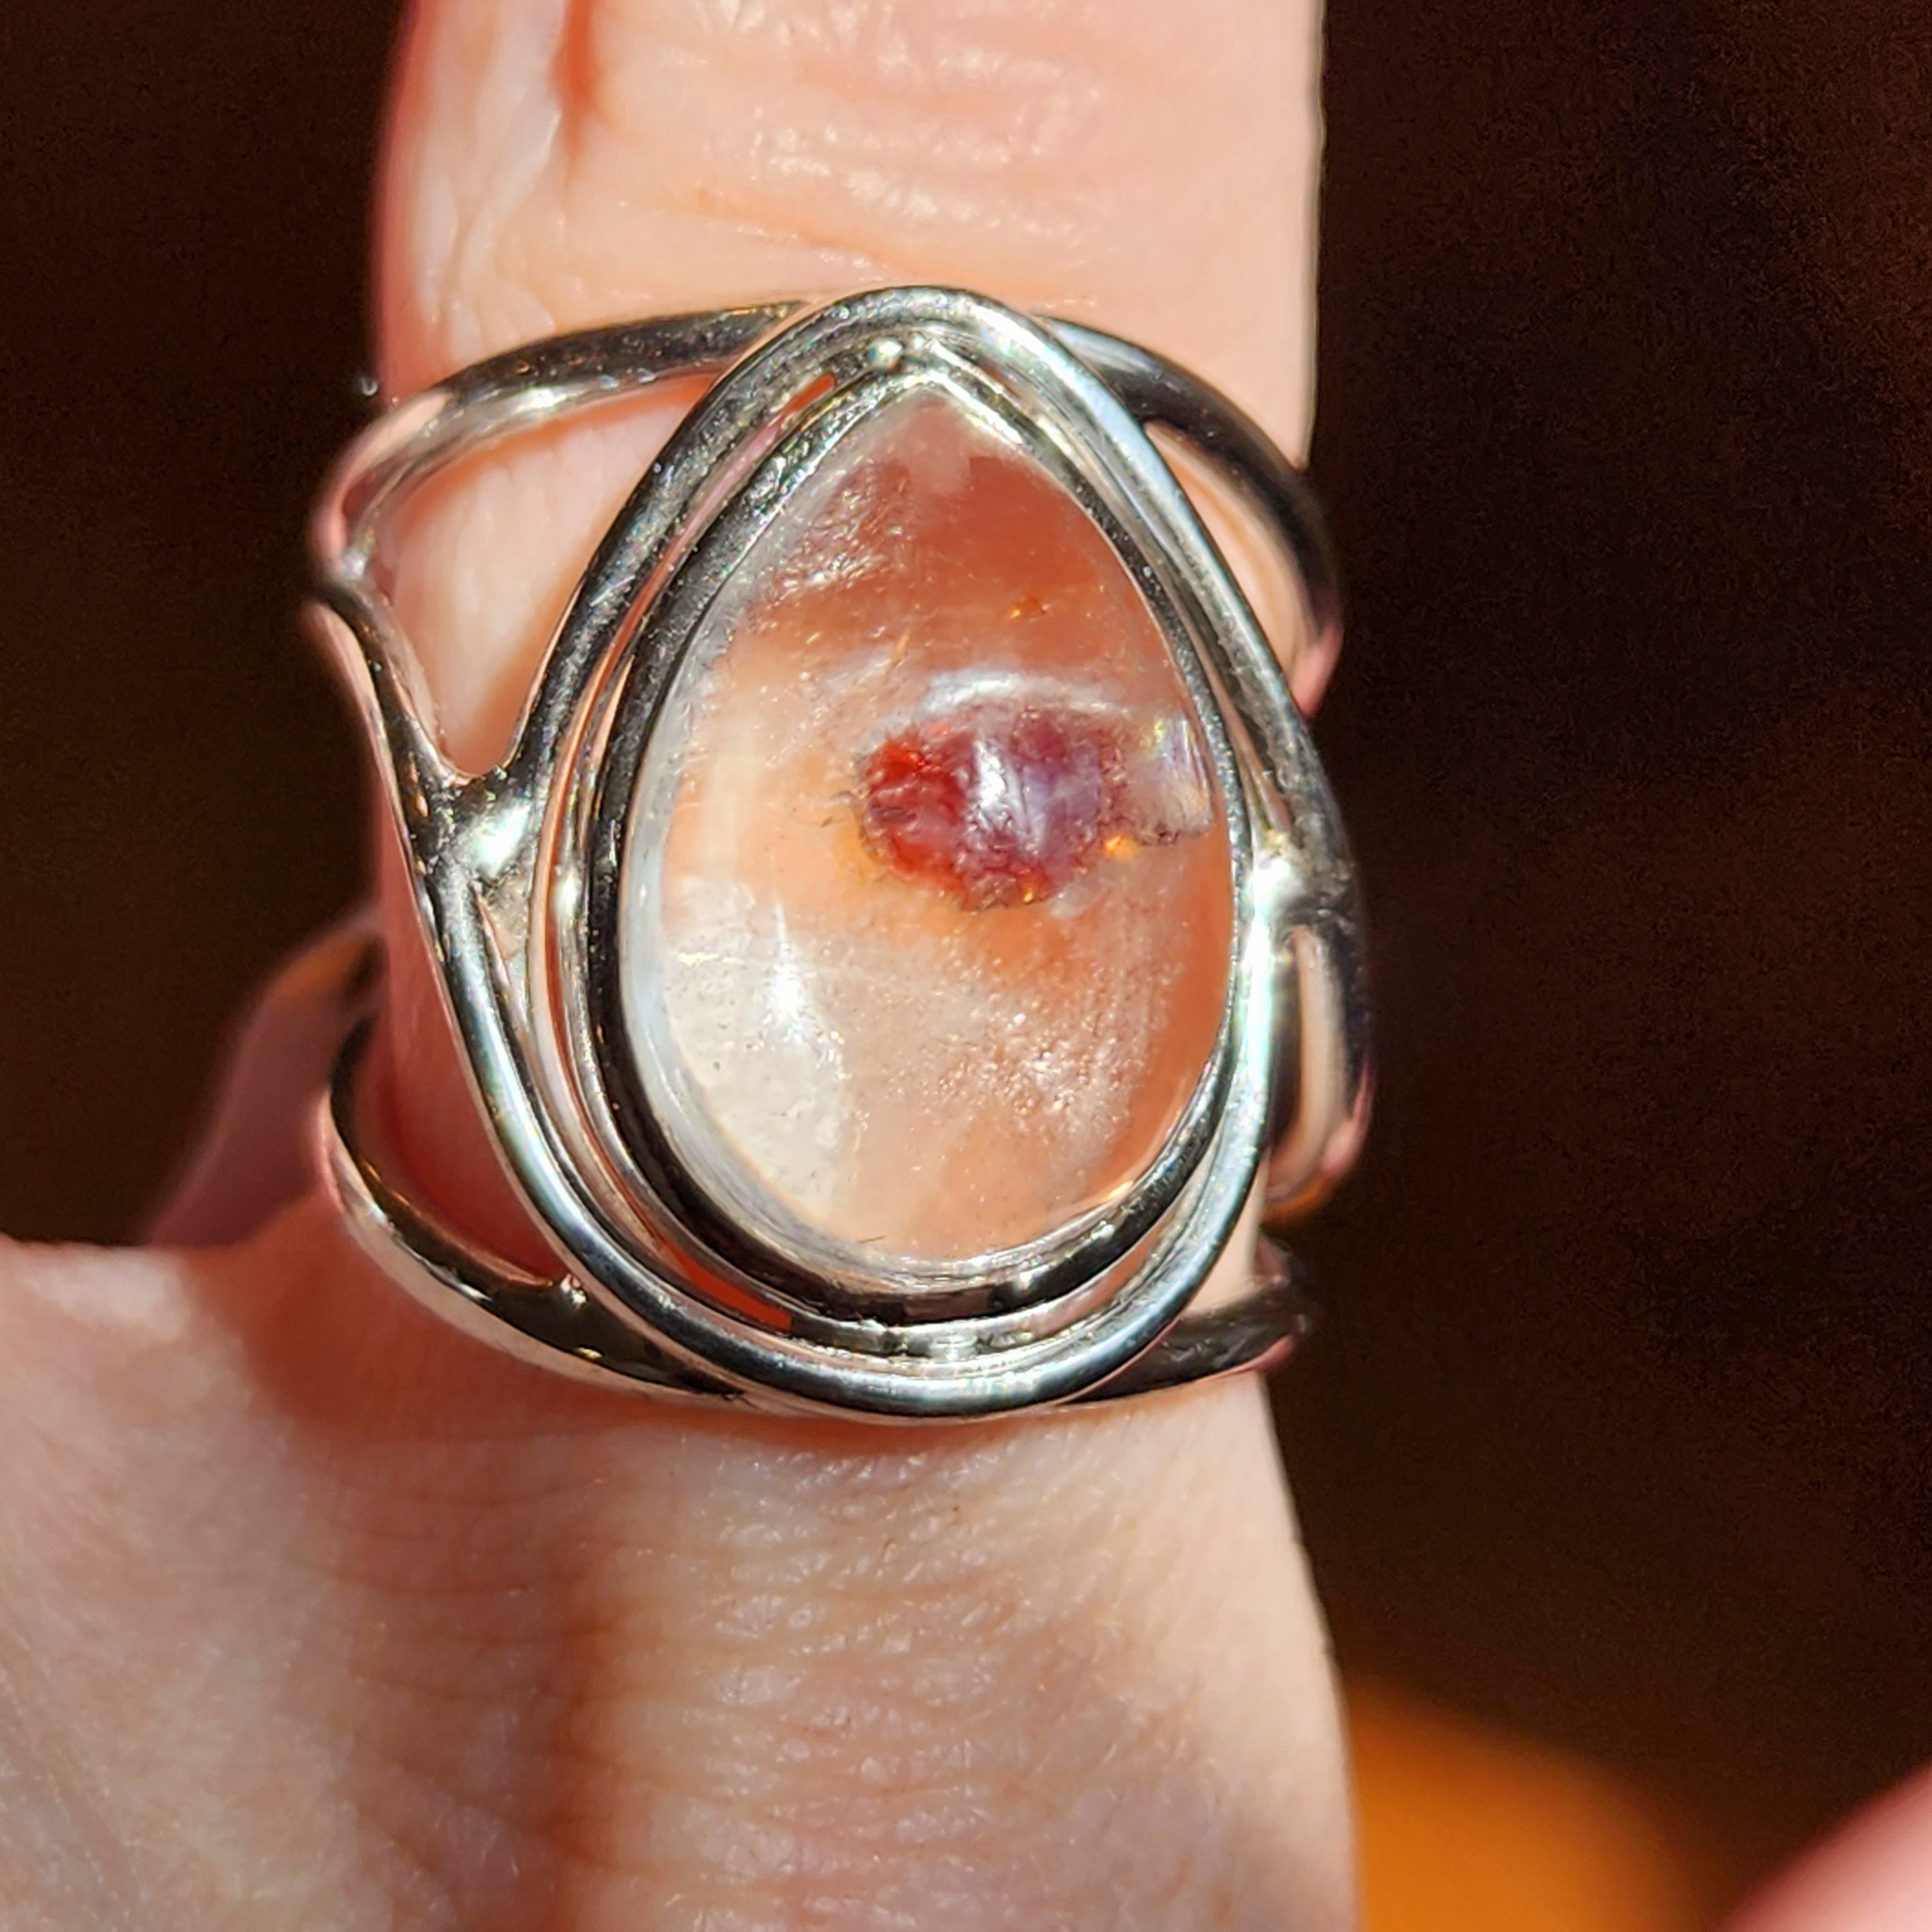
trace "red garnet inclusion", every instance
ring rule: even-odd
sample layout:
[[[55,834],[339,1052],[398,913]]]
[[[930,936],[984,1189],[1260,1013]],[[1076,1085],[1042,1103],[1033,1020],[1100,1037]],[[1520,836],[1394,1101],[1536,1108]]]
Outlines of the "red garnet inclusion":
[[[1159,719],[1136,730],[1127,720],[1097,709],[985,703],[920,722],[881,743],[864,763],[858,802],[866,846],[902,876],[933,885],[971,910],[1030,903],[1052,896],[1106,858],[1204,830],[1209,820],[1207,779],[1190,733],[1178,718]]]

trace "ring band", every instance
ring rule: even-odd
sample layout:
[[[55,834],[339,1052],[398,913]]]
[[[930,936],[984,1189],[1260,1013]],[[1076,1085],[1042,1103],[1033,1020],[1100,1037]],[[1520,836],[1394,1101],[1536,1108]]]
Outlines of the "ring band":
[[[1212,1309],[1197,1298],[1253,1204],[1299,1213],[1333,1184],[1359,1144],[1369,1088],[1359,904],[1342,825],[1275,652],[1150,429],[1176,437],[1280,554],[1316,648],[1339,632],[1335,580],[1319,514],[1299,474],[1240,412],[1184,371],[1126,341],[956,290],[894,287],[841,300],[709,311],[554,339],[480,364],[392,409],[350,447],[315,515],[316,623],[364,718],[478,1106],[505,1170],[558,1267],[536,1276],[480,1249],[371,1146],[355,1102],[367,1028],[350,1041],[316,1117],[320,1173],[358,1241],[419,1300],[487,1341],[551,1369],[662,1394],[764,1409],[906,1420],[968,1418],[1143,1392],[1278,1360],[1308,1324],[1297,1264],[1268,1242],[1248,1293]],[[488,772],[458,771],[426,722],[416,659],[384,590],[385,538],[395,513],[430,476],[506,439],[694,375],[711,379],[601,542],[556,632],[509,753]]]

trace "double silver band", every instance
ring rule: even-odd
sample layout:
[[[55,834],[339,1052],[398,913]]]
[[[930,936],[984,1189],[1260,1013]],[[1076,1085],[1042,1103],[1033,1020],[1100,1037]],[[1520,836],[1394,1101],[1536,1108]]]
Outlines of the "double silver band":
[[[366,1139],[355,1100],[367,1029],[350,1042],[316,1122],[322,1177],[361,1244],[425,1304],[489,1342],[554,1370],[666,1395],[768,1409],[905,1420],[968,1418],[1138,1393],[1277,1360],[1308,1321],[1294,1264],[1264,1240],[1256,1284],[1238,1301],[1190,1310],[1252,1202],[1298,1212],[1332,1184],[1359,1142],[1368,1086],[1358,909],[1340,822],[1274,652],[1148,428],[1171,431],[1224,479],[1290,566],[1316,647],[1338,626],[1334,578],[1318,514],[1298,473],[1240,412],[1176,367],[1126,341],[957,291],[914,288],[678,316],[560,338],[481,364],[392,410],[352,447],[324,493],[314,526],[318,630],[356,698],[410,868],[418,912],[483,1115],[511,1181],[559,1264],[536,1276],[487,1253],[427,1206]],[[741,1226],[677,1160],[675,1138],[627,1135],[611,1097],[622,1054],[598,1003],[626,798],[610,775],[646,741],[696,625],[792,495],[856,427],[914,391],[941,392],[987,420],[1069,492],[1103,532],[1146,598],[1204,728],[1228,822],[1237,927],[1219,1047],[1161,1156],[1118,1203],[1045,1240],[934,1281],[892,1268],[833,1267]],[[457,772],[433,740],[415,658],[378,581],[389,520],[427,478],[498,441],[693,375],[716,379],[644,478],[590,564],[551,646],[508,756],[485,773]]]

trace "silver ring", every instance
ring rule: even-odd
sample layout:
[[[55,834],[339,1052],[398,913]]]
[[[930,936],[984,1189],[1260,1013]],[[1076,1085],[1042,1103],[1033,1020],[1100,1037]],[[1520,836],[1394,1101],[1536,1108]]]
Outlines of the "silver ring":
[[[1353,1157],[1369,1090],[1359,905],[1341,822],[1274,648],[1150,430],[1178,439],[1280,553],[1317,648],[1339,631],[1336,584],[1319,514],[1299,474],[1245,416],[1181,370],[1129,342],[956,290],[910,287],[655,320],[552,340],[479,364],[389,411],[349,449],[314,518],[315,624],[364,718],[479,1108],[508,1178],[557,1262],[538,1276],[486,1252],[430,1206],[368,1138],[355,1102],[366,1028],[349,1042],[316,1119],[320,1172],[355,1237],[412,1294],[484,1340],[549,1368],[675,1397],[887,1420],[957,1419],[1142,1392],[1276,1360],[1307,1326],[1298,1268],[1270,1242],[1246,1292],[1210,1309],[1201,1291],[1253,1205],[1276,1221],[1318,1198]],[[427,478],[487,446],[694,374],[711,379],[599,544],[557,628],[508,755],[488,772],[459,772],[434,740],[414,655],[384,592],[385,538],[397,510]]]

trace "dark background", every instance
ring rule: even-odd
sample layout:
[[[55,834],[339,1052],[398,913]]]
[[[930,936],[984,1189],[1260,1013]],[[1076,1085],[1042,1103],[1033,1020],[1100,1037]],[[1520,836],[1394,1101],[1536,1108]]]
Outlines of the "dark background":
[[[1320,730],[1372,889],[1382,1031],[1380,1117],[1361,1174],[1306,1238],[1330,1304],[1327,1329],[1281,1386],[1281,1414],[1320,1576],[1348,1663],[1594,1753],[1644,1776],[1756,1866],[1932,1749],[1932,1301],[1923,1288],[1932,1150],[1932,1033],[1922,1018],[1931,915],[1932,18],[1918,0],[1334,1],[1318,480],[1331,503],[1352,584],[1351,644]],[[22,0],[0,14],[0,238],[6,372],[0,465],[0,1226],[28,1235],[117,1238],[138,1223],[199,1103],[208,1059],[244,988],[357,886],[357,752],[294,626],[301,518],[322,463],[355,422],[364,198],[388,0]]]

